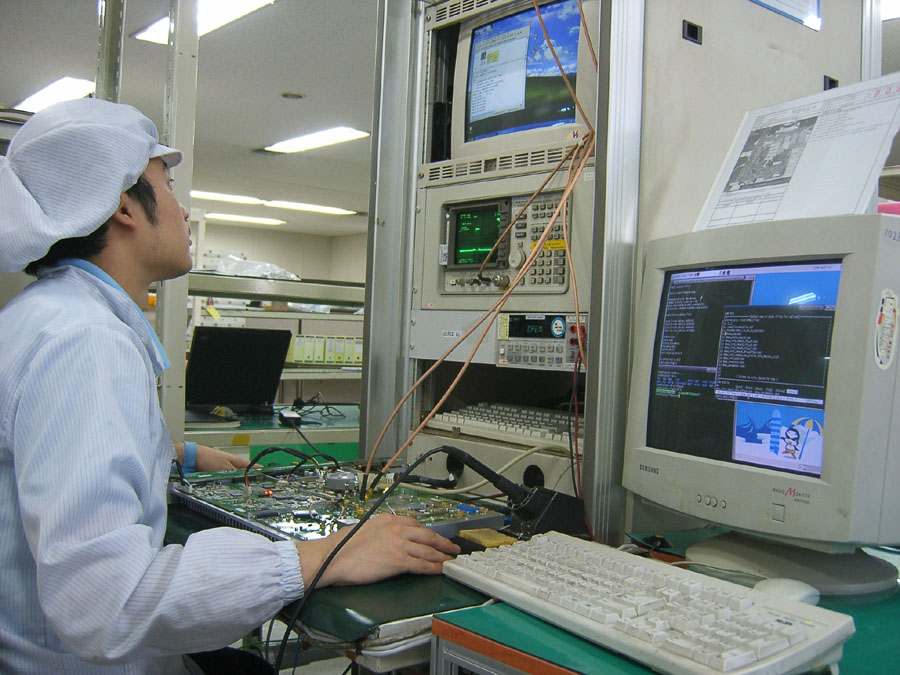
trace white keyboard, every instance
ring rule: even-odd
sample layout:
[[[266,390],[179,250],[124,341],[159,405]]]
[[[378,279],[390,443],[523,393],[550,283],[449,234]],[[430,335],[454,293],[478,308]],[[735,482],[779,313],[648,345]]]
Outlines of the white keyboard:
[[[445,575],[591,641],[662,672],[692,675],[699,673],[774,674],[801,672],[840,661],[843,643],[855,632],[852,617],[790,600],[602,545],[551,532],[527,541],[458,557],[442,566]]]
[[[535,407],[507,404],[491,403],[479,403],[450,412],[440,413],[434,416],[427,424],[429,428],[524,445],[552,445],[568,451],[569,438],[568,427],[568,416],[566,412]],[[579,418],[579,439],[583,438],[583,423]]]

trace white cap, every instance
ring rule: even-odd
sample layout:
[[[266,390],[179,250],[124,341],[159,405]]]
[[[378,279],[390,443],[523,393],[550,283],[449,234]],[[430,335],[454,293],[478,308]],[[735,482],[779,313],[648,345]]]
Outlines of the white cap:
[[[122,193],[135,184],[152,158],[159,157],[171,168],[182,160],[181,152],[159,143],[156,126],[134,107],[98,99],[79,99],[55,104],[36,113],[14,134],[5,157],[0,157],[0,272],[14,272],[43,257],[54,243],[60,240],[88,235],[105,223],[118,207]]]

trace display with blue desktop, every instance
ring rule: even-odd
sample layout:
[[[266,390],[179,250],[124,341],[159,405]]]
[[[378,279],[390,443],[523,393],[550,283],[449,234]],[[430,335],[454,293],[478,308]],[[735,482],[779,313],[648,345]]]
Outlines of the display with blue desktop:
[[[529,147],[558,143],[567,130],[582,135],[586,130],[583,123],[577,119],[576,108],[555,61],[547,48],[540,19],[529,1],[521,11],[510,12],[509,7],[503,7],[462,24],[457,45],[453,90],[467,93],[465,107],[454,108],[451,121],[451,156],[455,159],[508,151],[510,147],[510,133],[516,135],[514,146]],[[590,76],[579,87],[578,72],[594,73],[585,41],[581,39],[579,4],[576,0],[558,0],[541,4],[541,18],[568,80],[586,110],[592,110],[596,96],[596,84]],[[584,1],[583,6],[589,24],[596,19],[597,4]]]
[[[649,243],[636,330],[623,480],[630,495],[630,527],[654,530],[674,512],[738,532],[689,548],[687,558],[767,576],[801,578],[827,594],[859,594],[895,587],[897,568],[859,550],[864,545],[893,545],[900,542],[900,457],[900,401],[896,362],[897,294],[900,289],[900,250],[895,219],[882,216],[851,216],[743,225],[688,234]]]

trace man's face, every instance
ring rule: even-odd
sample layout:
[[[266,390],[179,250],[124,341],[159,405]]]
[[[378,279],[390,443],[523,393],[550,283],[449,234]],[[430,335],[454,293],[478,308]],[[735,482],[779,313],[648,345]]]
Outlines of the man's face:
[[[155,279],[163,280],[177,277],[189,272],[193,264],[189,248],[191,243],[188,219],[188,211],[179,203],[174,194],[168,172],[162,158],[153,158],[143,174],[153,188],[157,204],[155,222],[147,232],[146,261],[151,267]]]

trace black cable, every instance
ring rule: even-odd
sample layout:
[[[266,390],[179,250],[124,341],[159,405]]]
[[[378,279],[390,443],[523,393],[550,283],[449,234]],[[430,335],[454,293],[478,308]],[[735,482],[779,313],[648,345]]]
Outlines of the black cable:
[[[315,452],[313,456],[318,456],[332,463],[335,470],[340,469],[340,463],[335,457],[323,452],[316,447],[306,436],[300,429],[299,426],[292,426],[302,438],[306,444],[312,448]]]
[[[180,484],[185,485],[189,485],[184,476],[182,464],[176,459],[171,460],[175,466],[179,480]]]
[[[289,447],[283,446],[270,446],[263,450],[250,460],[250,462],[244,470],[244,477],[245,485],[249,487],[249,469],[263,457],[274,452],[285,452],[299,458],[304,462],[309,462],[313,464],[318,468],[319,466],[312,456]],[[298,467],[302,466],[302,462],[291,468],[288,474],[293,473]]]
[[[572,481],[574,495],[578,495],[578,490],[576,476],[576,463],[574,446],[573,421],[573,407],[575,404],[575,394],[576,390],[574,384],[568,405],[567,416],[568,446],[570,463],[570,473]]]
[[[462,452],[451,446],[440,446],[424,453],[411,464],[387,489],[364,514],[353,528],[335,547],[327,557],[310,583],[306,588],[303,597],[299,599],[297,605],[286,624],[286,632],[281,642],[274,666],[277,673],[280,669],[286,647],[292,630],[307,601],[316,588],[318,583],[328,566],[343,547],[373,515],[376,511],[409,474],[427,458],[439,452],[447,452],[449,448]]]
[[[434,488],[443,489],[452,489],[456,487],[457,483],[457,479],[454,477],[443,479],[412,474],[403,481],[409,483],[418,484]]]
[[[510,503],[514,505],[524,503],[529,495],[529,490],[511,481],[467,453],[454,446],[442,445],[439,449],[458,460],[487,480],[510,499]],[[377,475],[372,484],[371,489],[375,488],[386,473],[382,472]],[[403,475],[408,475],[409,469]],[[418,459],[414,465],[419,464]],[[362,481],[365,482],[365,474]]]

